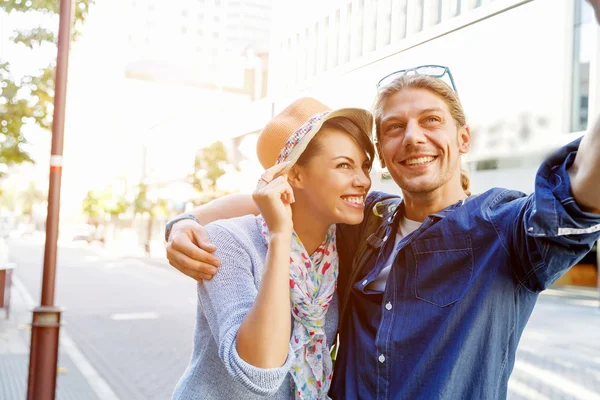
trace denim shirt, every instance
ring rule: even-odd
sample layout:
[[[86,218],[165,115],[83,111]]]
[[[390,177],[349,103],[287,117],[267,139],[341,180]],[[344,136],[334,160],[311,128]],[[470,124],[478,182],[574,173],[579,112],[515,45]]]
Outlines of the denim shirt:
[[[330,395],[335,399],[502,399],[507,397],[507,384],[514,365],[517,345],[540,292],[548,287],[589,252],[600,235],[600,216],[582,211],[572,196],[567,169],[573,162],[579,144],[579,139],[559,150],[544,162],[537,173],[534,193],[528,196],[519,192],[496,188],[458,203],[427,217],[420,228],[401,240],[384,292],[373,291],[366,288],[379,274],[392,251],[394,240],[388,240],[378,255],[368,261],[354,282],[340,282],[340,298],[347,289],[351,291],[340,334],[340,346]],[[391,195],[374,192],[367,197],[365,222],[358,226],[338,225],[338,247],[342,269],[348,269],[368,218],[375,218],[370,211],[375,203]],[[401,202],[394,223],[394,235],[404,206]]]

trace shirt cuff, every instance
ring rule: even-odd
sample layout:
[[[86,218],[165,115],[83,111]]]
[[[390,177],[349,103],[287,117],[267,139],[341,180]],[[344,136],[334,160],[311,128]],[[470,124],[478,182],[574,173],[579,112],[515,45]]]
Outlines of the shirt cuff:
[[[585,235],[600,232],[600,215],[587,212],[581,209],[572,194],[570,179],[568,173],[568,168],[573,164],[581,139],[581,137],[556,152],[545,161],[540,168],[536,177],[534,200],[534,206],[530,217],[525,220],[527,233],[532,236],[553,237],[572,235]]]

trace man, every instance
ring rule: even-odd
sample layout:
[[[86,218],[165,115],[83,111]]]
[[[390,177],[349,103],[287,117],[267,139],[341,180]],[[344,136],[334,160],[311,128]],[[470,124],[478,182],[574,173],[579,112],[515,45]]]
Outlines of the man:
[[[600,235],[600,120],[585,137],[562,148],[544,162],[537,174],[534,193],[530,196],[504,189],[495,189],[470,197],[460,171],[460,156],[469,150],[471,138],[461,105],[452,89],[435,76],[407,75],[407,71],[399,71],[381,86],[375,108],[378,151],[394,180],[402,190],[402,199],[376,192],[369,195],[365,203],[365,220],[360,226],[338,226],[338,247],[341,261],[339,288],[341,303],[340,346],[330,395],[335,399],[374,398],[403,398],[486,399],[505,398],[518,342],[539,294],[585,255]],[[168,256],[171,264],[190,276],[207,279],[217,271],[218,261],[202,249],[213,251],[203,230],[197,222],[184,219],[168,226]],[[194,211],[202,225],[215,219],[256,211],[246,197],[235,195]]]

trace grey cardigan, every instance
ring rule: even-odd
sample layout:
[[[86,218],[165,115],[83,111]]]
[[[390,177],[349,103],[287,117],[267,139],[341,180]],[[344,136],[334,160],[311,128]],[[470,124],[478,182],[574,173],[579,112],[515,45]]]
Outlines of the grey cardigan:
[[[222,264],[214,278],[197,287],[198,303],[196,325],[194,336],[193,352],[189,365],[177,385],[173,394],[173,399],[181,400],[202,399],[290,399],[294,398],[293,383],[289,373],[293,354],[290,346],[287,359],[284,365],[278,368],[268,369],[258,368],[247,363],[241,359],[236,350],[236,338],[239,327],[255,300],[261,280],[267,251],[257,219],[253,216],[218,221],[206,226],[210,238],[217,248],[215,255],[221,259]],[[338,323],[338,301],[336,295],[326,315],[325,329],[328,346],[332,345]]]

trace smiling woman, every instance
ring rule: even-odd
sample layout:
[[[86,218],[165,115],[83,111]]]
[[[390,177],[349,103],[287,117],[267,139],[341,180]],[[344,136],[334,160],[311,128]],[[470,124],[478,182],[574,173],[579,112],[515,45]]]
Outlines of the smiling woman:
[[[371,141],[372,117],[368,111],[360,109],[331,110],[314,99],[299,99],[272,119],[262,131],[257,142],[258,157],[266,171],[259,179],[253,198],[261,215],[218,221],[206,227],[217,250],[214,255],[223,261],[216,276],[198,287],[199,303],[193,355],[189,366],[174,392],[174,399],[212,398],[216,399],[245,398],[306,399],[327,397],[333,371],[330,348],[338,324],[337,292],[338,260],[335,223],[354,225],[362,222],[365,197],[371,185],[369,174],[375,151]]]

